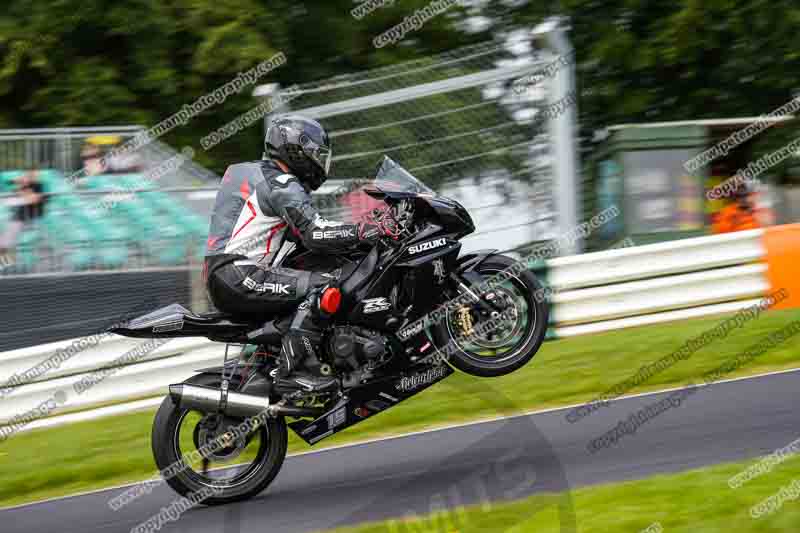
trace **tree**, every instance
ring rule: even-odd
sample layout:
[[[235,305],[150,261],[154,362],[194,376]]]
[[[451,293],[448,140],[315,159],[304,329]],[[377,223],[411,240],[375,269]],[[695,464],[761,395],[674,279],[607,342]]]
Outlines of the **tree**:
[[[288,63],[260,79],[258,83],[278,82],[283,87],[396,62],[412,56],[420,57],[479,38],[465,34],[458,26],[464,11],[457,7],[429,21],[408,39],[414,46],[397,46],[376,50],[371,39],[430,1],[424,0],[397,2],[356,21],[351,15],[353,1],[299,2],[287,0],[174,0],[53,0],[46,2],[9,0],[0,19],[0,127],[43,127],[141,124],[150,127],[202,96],[277,53],[284,52]],[[195,147],[199,161],[220,172],[232,161],[260,157],[261,127],[259,123],[207,153],[197,149],[200,138],[257,105],[250,86],[192,120],[190,125],[173,130],[163,140],[177,148],[186,144]]]
[[[800,55],[793,39],[800,27],[800,4],[792,0],[565,0],[559,2],[529,2],[511,9],[507,1],[493,0],[487,8],[495,31],[508,31],[515,28],[531,27],[549,15],[559,14],[567,17],[571,24],[570,36],[576,50],[580,122],[584,148],[588,145],[594,131],[615,123],[751,116],[768,113],[791,100],[800,90]],[[776,136],[760,139],[755,151],[760,152],[799,134],[796,130],[785,129]]]

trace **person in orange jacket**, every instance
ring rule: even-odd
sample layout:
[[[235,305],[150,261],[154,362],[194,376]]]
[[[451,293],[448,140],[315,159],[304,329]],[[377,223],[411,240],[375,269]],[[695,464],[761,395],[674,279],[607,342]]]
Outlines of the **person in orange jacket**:
[[[715,215],[712,225],[712,229],[714,233],[725,233],[759,228],[766,224],[770,224],[766,217],[767,213],[762,213],[757,204],[757,194],[748,184],[742,184],[737,190],[732,197],[732,201]]]

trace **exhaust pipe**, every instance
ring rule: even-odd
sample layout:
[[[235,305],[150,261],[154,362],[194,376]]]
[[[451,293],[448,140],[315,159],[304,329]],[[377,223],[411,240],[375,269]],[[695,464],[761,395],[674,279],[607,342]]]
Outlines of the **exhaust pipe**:
[[[317,417],[324,413],[322,409],[304,408],[293,406],[271,405],[268,397],[232,392],[227,393],[227,402],[223,411],[226,415],[241,417],[251,417],[256,416],[266,411],[269,416]],[[169,393],[175,404],[184,408],[195,409],[207,413],[213,413],[218,411],[222,401],[222,389],[183,383],[169,385]]]
[[[175,403],[183,407],[212,413],[218,411],[222,401],[222,390],[217,388],[184,384],[169,385],[169,393]],[[227,404],[223,413],[233,416],[248,417],[257,415],[268,409],[270,405],[269,399],[264,397],[233,392],[229,392],[227,396]]]

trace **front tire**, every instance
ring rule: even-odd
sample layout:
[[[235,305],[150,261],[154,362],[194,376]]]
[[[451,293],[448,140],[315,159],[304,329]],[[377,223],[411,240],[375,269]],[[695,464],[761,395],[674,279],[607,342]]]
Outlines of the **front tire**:
[[[203,473],[196,472],[191,463],[173,475],[165,476],[167,482],[176,492],[186,497],[204,489],[209,490],[214,489],[215,494],[203,500],[202,504],[211,505],[223,504],[248,499],[260,493],[270,484],[281,469],[287,450],[287,430],[284,418],[267,418],[267,423],[257,428],[242,444],[247,455],[246,447],[257,441],[257,450],[249,450],[254,456],[253,463],[243,468],[242,473],[227,479],[220,475],[240,467],[233,465],[208,470],[210,461],[203,461]],[[152,431],[152,449],[157,468],[163,473],[198,449],[198,426],[194,427],[188,437],[181,437],[182,424],[192,416],[204,416],[206,414],[179,408],[169,396],[164,399],[154,419]],[[200,374],[189,379],[187,383],[219,388],[222,379],[219,375]],[[242,455],[234,455],[235,445],[212,454],[215,460],[233,462]],[[233,419],[226,417],[224,428],[240,423],[245,419]],[[223,453],[229,453],[228,458],[224,457]]]
[[[515,319],[502,320],[502,327],[493,328],[484,335],[478,334],[481,322],[485,322],[491,317],[481,316],[481,310],[473,306],[465,306],[450,311],[432,332],[441,356],[455,367],[469,374],[481,377],[493,377],[505,375],[515,371],[529,362],[538,351],[547,334],[549,311],[547,301],[539,297],[542,287],[534,274],[528,269],[510,268],[518,263],[507,256],[495,255],[488,258],[474,269],[484,282],[492,278],[503,280],[479,296],[484,297],[490,294],[495,298],[504,300]],[[465,328],[464,319],[476,323],[474,329],[471,322]]]

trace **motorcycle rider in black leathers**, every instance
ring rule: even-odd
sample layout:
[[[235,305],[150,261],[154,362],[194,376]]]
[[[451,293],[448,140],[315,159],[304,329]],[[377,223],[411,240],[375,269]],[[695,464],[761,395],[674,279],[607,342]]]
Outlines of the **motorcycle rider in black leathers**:
[[[277,315],[295,311],[283,340],[277,378],[304,390],[316,392],[334,389],[338,384],[334,378],[297,371],[308,356],[315,357],[320,344],[325,317],[319,308],[320,295],[333,276],[327,273],[290,269],[273,266],[300,242],[311,252],[322,254],[350,249],[362,243],[372,243],[379,238],[379,229],[370,223],[348,224],[324,219],[312,204],[310,192],[320,187],[328,178],[332,154],[328,134],[318,122],[298,115],[289,115],[275,119],[266,132],[264,160],[231,165],[224,175],[215,202],[206,249],[205,273],[209,296],[218,310],[237,315],[250,314],[272,319]]]

